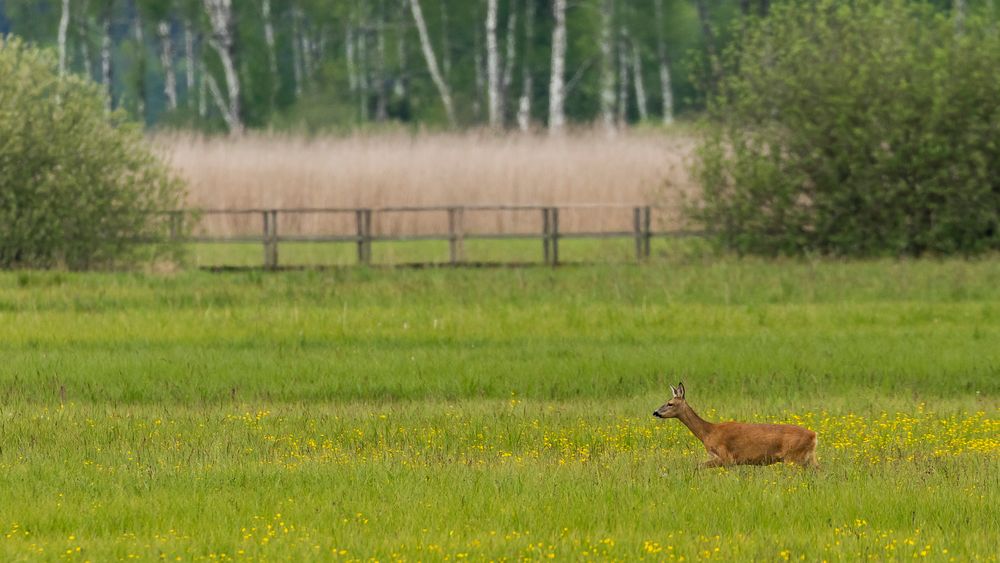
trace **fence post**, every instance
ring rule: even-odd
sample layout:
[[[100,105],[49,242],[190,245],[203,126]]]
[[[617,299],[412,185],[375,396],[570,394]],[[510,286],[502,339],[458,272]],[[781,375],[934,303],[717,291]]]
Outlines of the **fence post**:
[[[651,240],[652,236],[651,217],[651,206],[645,206],[644,233],[644,244],[643,253],[644,257],[648,259],[651,254]]]
[[[559,263],[559,208],[553,207],[550,212],[551,216],[550,228],[551,244],[552,251],[551,262],[553,266],[557,266]]]
[[[266,209],[260,212],[263,223],[263,232],[261,237],[264,247],[264,270],[272,270],[277,267],[278,255],[275,246],[277,243],[274,236],[274,224],[277,218],[277,211]]]
[[[450,261],[453,265],[465,261],[464,244],[464,208],[452,207],[448,209]]]
[[[642,231],[643,219],[643,209],[639,207],[635,207],[633,210],[633,228],[636,256],[636,260],[641,262],[643,258],[644,246],[643,229]]]
[[[263,227],[263,235],[264,269],[276,269],[278,265],[277,214],[277,210],[266,210],[262,211]]]
[[[542,230],[543,252],[543,261],[547,266],[550,262],[550,219],[549,208],[542,208],[542,221],[543,225]]]
[[[365,209],[365,231],[366,235],[365,246],[365,263],[370,265],[372,258],[373,232],[373,209]]]
[[[368,265],[371,261],[371,233],[372,213],[372,209],[357,209],[356,213],[358,263]]]

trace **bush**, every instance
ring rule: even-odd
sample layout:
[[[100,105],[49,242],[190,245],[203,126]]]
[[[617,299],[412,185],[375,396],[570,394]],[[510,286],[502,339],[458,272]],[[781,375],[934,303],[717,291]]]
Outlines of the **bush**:
[[[696,171],[704,189],[704,199],[692,214],[728,246],[741,252],[766,254],[915,255],[926,253],[974,253],[1000,248],[1000,72],[1000,42],[995,23],[970,15],[960,27],[948,14],[936,13],[928,4],[889,0],[822,0],[775,5],[771,17],[746,23],[742,40],[725,55],[719,94],[711,101],[708,133],[699,150]]]
[[[59,79],[55,57],[49,52],[28,46],[16,39],[0,40],[0,267],[64,267],[75,269],[118,267],[169,249],[169,220],[160,211],[177,208],[183,197],[182,185],[149,149],[138,126],[125,121],[124,113],[106,111],[104,94],[100,86],[75,75]]]

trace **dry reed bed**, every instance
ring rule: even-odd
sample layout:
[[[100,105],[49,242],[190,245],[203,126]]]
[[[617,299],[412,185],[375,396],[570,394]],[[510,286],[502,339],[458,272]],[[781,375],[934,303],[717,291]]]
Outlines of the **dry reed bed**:
[[[239,139],[207,138],[186,135],[157,137],[156,144],[189,185],[188,205],[200,208],[282,208],[486,205],[617,204],[622,205],[655,204],[664,209],[654,214],[656,229],[679,227],[681,199],[695,190],[685,167],[694,142],[687,136],[659,134],[629,134],[611,138],[593,132],[556,139],[540,136],[497,136],[481,133],[408,135],[407,133],[310,138],[260,134]],[[468,233],[541,231],[541,211],[471,211],[463,222]],[[374,232],[381,235],[445,233],[448,228],[447,213],[441,212],[375,214]],[[356,225],[353,214],[284,214],[279,228],[284,235],[353,234]],[[631,230],[632,209],[608,210],[593,209],[561,211],[561,231]],[[255,235],[261,231],[260,216],[204,216],[198,231],[218,235]]]

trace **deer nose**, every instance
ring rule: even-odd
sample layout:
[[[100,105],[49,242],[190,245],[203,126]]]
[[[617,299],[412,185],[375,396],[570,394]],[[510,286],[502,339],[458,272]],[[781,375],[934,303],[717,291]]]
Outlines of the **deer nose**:
[[[654,417],[658,417],[660,416],[658,412],[659,411],[653,411],[653,413],[652,413]]]

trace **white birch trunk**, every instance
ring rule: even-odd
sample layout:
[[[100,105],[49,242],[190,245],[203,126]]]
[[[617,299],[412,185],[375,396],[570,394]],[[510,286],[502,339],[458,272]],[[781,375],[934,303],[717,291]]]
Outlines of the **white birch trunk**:
[[[80,53],[82,60],[84,73],[88,79],[93,80],[93,71],[90,48],[90,39],[87,24],[81,23],[78,27],[79,43]]]
[[[133,26],[133,34],[136,45],[136,58],[138,81],[136,90],[136,105],[137,115],[145,124],[146,110],[146,55],[144,38],[143,23],[141,17],[141,13],[137,10],[134,17]]]
[[[230,109],[224,98],[216,80],[212,74],[204,71],[203,67],[202,81],[206,84],[215,104],[231,132],[233,129],[240,125],[234,121],[230,112]]]
[[[208,73],[203,59],[199,59],[199,78],[200,76],[198,91],[198,114],[201,119],[207,118],[208,111],[207,100],[208,79],[212,79],[211,75]],[[223,116],[225,116],[227,112],[223,111]]]
[[[408,96],[408,62],[405,17],[399,14],[398,26],[397,49],[397,75],[394,85],[394,93],[400,100],[406,100]],[[401,0],[401,11],[405,11],[407,0]]]
[[[674,119],[672,85],[670,70],[670,62],[666,47],[664,35],[665,23],[663,5],[663,0],[655,0],[655,16],[657,24],[657,49],[662,105],[662,120],[664,125],[673,125]]]
[[[295,83],[295,89],[296,99],[301,98],[303,91],[304,74],[302,66],[302,62],[301,43],[300,39],[302,14],[300,8],[294,8],[292,14],[292,43],[293,65],[293,75]],[[352,84],[352,91],[356,88],[352,82]]]
[[[530,50],[533,39],[534,8],[534,0],[525,0],[524,23],[524,46],[522,60],[522,75],[521,94],[519,100],[517,118],[519,129],[523,132],[529,131],[531,123],[531,107],[533,88],[533,78],[531,64]]]
[[[103,19],[102,24],[101,57],[101,81],[106,91],[106,105],[108,110],[113,108],[112,53],[112,40],[110,30],[110,17],[106,14]]]
[[[345,48],[346,62],[348,74],[349,90],[352,92],[356,92],[358,88],[358,83],[356,71],[355,54],[355,35],[353,23],[349,23],[345,32]]]
[[[428,35],[419,0],[409,0],[412,14],[417,28],[422,50],[432,79],[438,90],[448,118],[450,125],[454,127],[457,124],[454,111],[450,92],[440,73]]]
[[[58,69],[59,77],[62,78],[66,72],[67,44],[67,35],[70,18],[70,0],[62,0],[62,9],[58,32]]]
[[[962,33],[967,12],[966,0],[954,0],[953,6],[956,30],[958,33]]]
[[[185,59],[184,63],[185,69],[185,80],[187,103],[189,108],[193,108],[195,101],[194,88],[195,90],[195,67],[194,44],[194,35],[191,29],[190,22],[185,20],[184,25],[185,55]]]
[[[565,81],[564,76],[567,39],[566,38],[566,0],[554,0],[553,7],[553,13],[555,20],[552,42],[551,65],[551,73],[549,91],[549,128],[550,134],[559,134],[564,130],[565,124],[564,102],[565,90]]]
[[[623,128],[627,125],[628,105],[629,69],[628,50],[624,40],[624,28],[622,28],[619,36],[619,40],[617,44],[618,54],[619,79],[618,84],[618,126]]]
[[[477,121],[481,120],[483,101],[487,96],[486,73],[483,57],[482,40],[477,26],[474,34],[473,45],[473,62],[474,66],[476,95],[473,104],[473,113]]]
[[[370,79],[368,64],[368,34],[364,24],[360,29],[357,36],[358,42],[357,48],[358,60],[359,114],[362,122],[368,121],[368,106]]]
[[[500,93],[501,85],[499,53],[499,47],[497,39],[498,0],[487,0],[487,9],[485,30],[486,34],[488,90],[488,112],[489,126],[493,129],[499,129],[501,125],[500,106]]]
[[[616,129],[615,118],[615,73],[614,50],[614,24],[613,20],[614,6],[613,0],[603,0],[601,7],[601,34],[600,38],[601,58],[601,75],[600,104],[603,127],[609,135],[614,134]]]
[[[204,4],[209,17],[213,33],[210,43],[219,56],[226,79],[228,98],[228,108],[226,121],[232,135],[240,135],[244,131],[240,113],[240,82],[233,58],[232,19],[232,13],[231,0],[204,0]]]
[[[278,91],[279,81],[274,30],[271,14],[271,5],[270,0],[262,0],[261,6],[261,10],[264,27],[265,42],[268,52],[268,60],[271,79],[270,106],[274,105],[276,96]]]
[[[641,55],[639,46],[634,39],[631,42],[633,83],[635,90],[637,106],[641,123],[648,119],[648,109],[646,91],[644,86]]]
[[[504,68],[502,73],[501,86],[501,113],[502,119],[506,120],[508,113],[508,101],[510,98],[510,87],[512,83],[514,70],[516,59],[516,30],[517,20],[516,3],[512,2],[507,22],[506,43],[504,62]]]
[[[300,36],[303,72],[305,80],[310,81],[313,79],[314,75],[313,53],[312,42],[309,28],[307,26],[301,30]]]
[[[388,118],[388,79],[386,69],[385,40],[385,20],[384,5],[380,3],[378,7],[378,11],[376,21],[376,47],[375,64],[376,98],[375,120],[378,122],[385,122]]]
[[[176,110],[178,106],[177,101],[176,76],[173,63],[174,53],[170,27],[169,23],[165,21],[161,21],[158,25],[158,31],[161,47],[161,63],[164,75],[164,92],[167,102],[167,106],[169,110]]]

